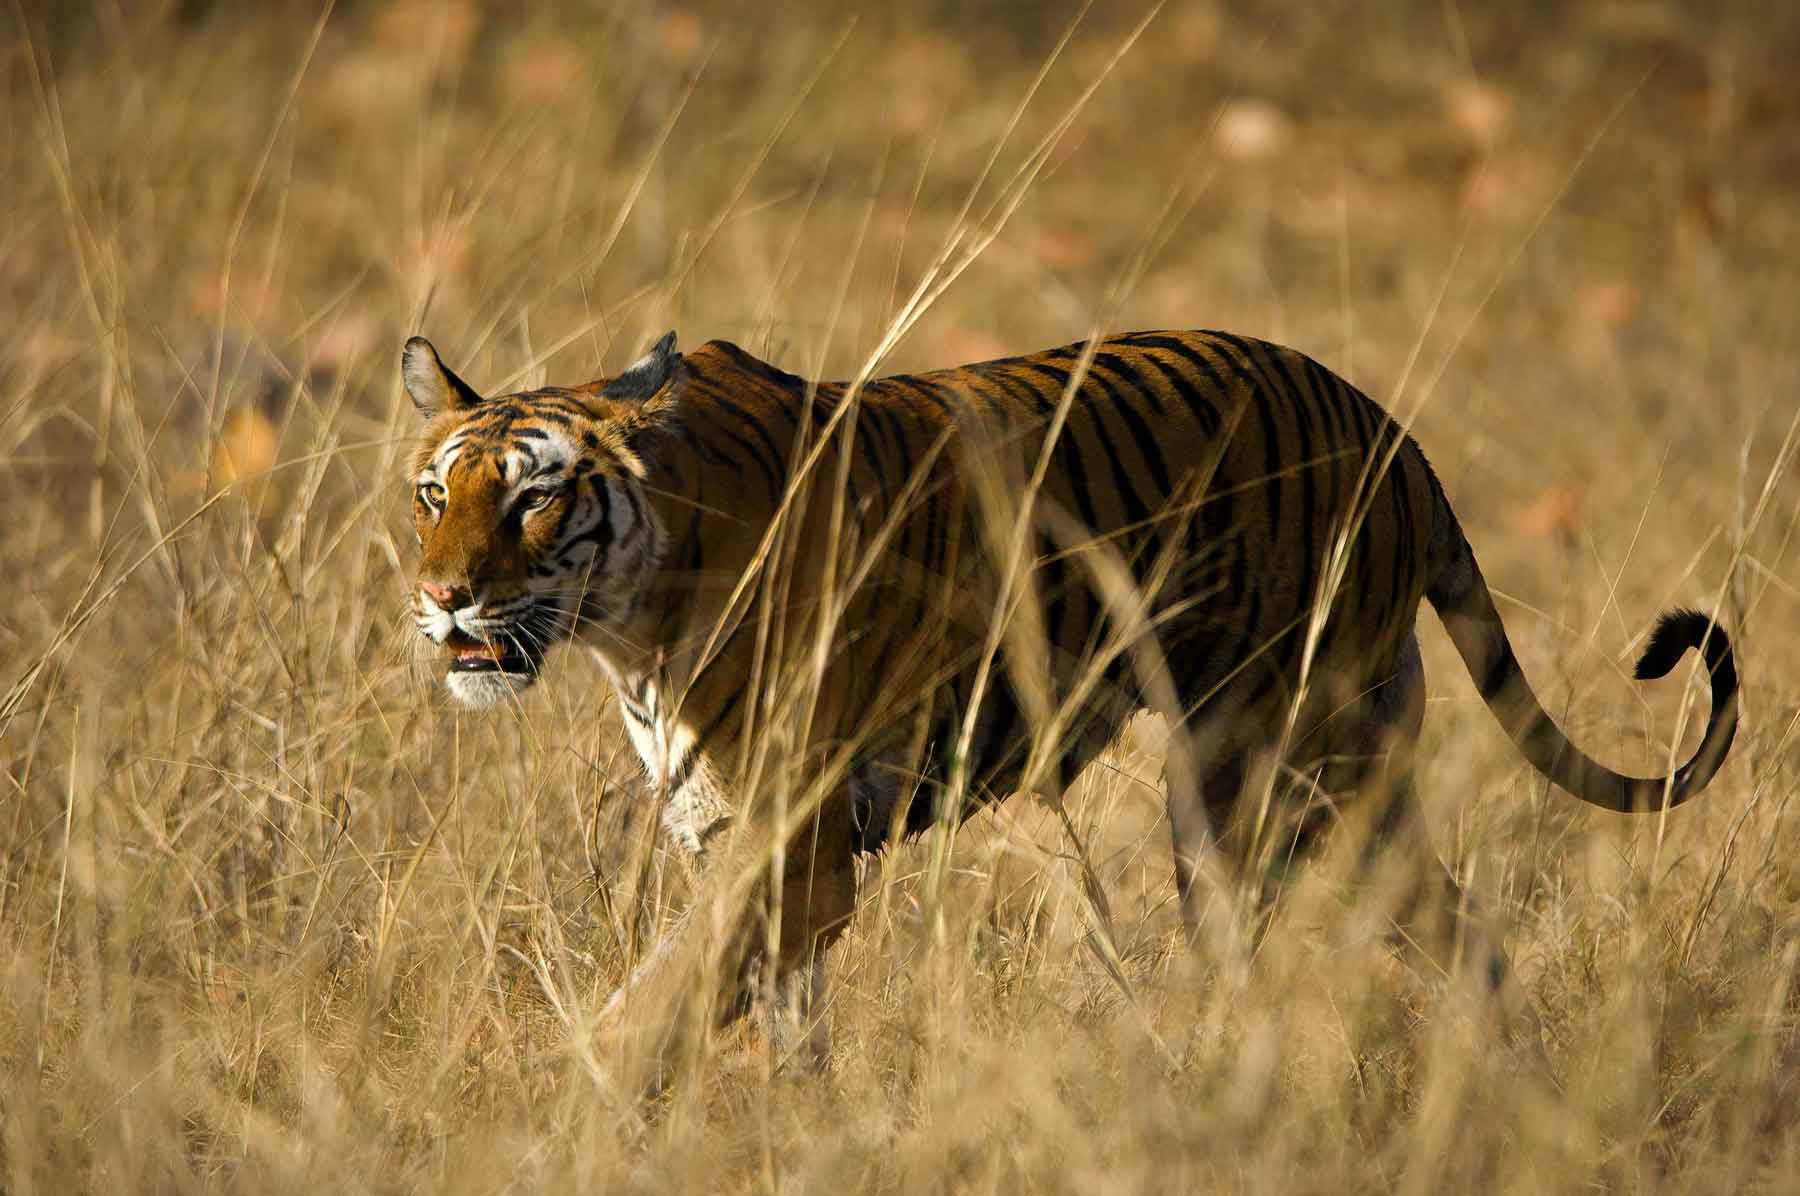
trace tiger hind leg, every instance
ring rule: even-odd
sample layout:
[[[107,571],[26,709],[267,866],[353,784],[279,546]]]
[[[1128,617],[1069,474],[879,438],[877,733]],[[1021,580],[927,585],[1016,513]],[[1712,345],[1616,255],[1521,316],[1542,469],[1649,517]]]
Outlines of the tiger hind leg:
[[[1453,960],[1444,945],[1460,944],[1463,963],[1476,966],[1496,989],[1509,972],[1503,951],[1432,848],[1413,779],[1413,765],[1424,709],[1424,674],[1417,638],[1409,634],[1380,682],[1337,707],[1332,715],[1301,738],[1289,754],[1296,759],[1278,770],[1249,720],[1221,713],[1180,741],[1172,739],[1164,773],[1178,897],[1187,939],[1193,945],[1200,931],[1201,875],[1208,858],[1218,858],[1237,871],[1236,882],[1253,923],[1259,926],[1287,882],[1290,864],[1315,854],[1316,840],[1328,838],[1327,858],[1349,861],[1342,869],[1346,891],[1371,895],[1382,888],[1390,939],[1447,973]]]
[[[1402,956],[1433,977],[1467,977],[1480,1001],[1489,1007],[1504,1038],[1523,1044],[1548,1076],[1534,1003],[1519,983],[1504,946],[1503,929],[1495,917],[1467,892],[1431,842],[1414,776],[1414,762],[1424,700],[1423,672],[1415,635],[1407,643],[1391,678],[1372,694],[1364,713],[1363,768],[1354,802],[1348,808],[1354,858],[1349,869],[1350,891],[1375,896],[1386,904],[1387,938]]]
[[[1207,764],[1202,772],[1190,748],[1184,759],[1176,755],[1189,745],[1176,742],[1172,736],[1162,778],[1172,842],[1176,891],[1185,939],[1190,948],[1198,943],[1202,928],[1202,873],[1206,863],[1220,851],[1222,834],[1252,770],[1247,753],[1235,751]]]
[[[1322,854],[1333,860],[1349,859],[1343,877],[1346,893],[1382,901],[1390,942],[1415,952],[1433,968],[1447,974],[1454,959],[1442,948],[1451,942],[1481,953],[1480,959],[1464,954],[1460,962],[1476,965],[1493,977],[1505,968],[1485,946],[1491,937],[1462,924],[1471,909],[1456,879],[1432,847],[1414,777],[1417,740],[1423,721],[1424,677],[1416,635],[1409,635],[1388,677],[1347,706],[1320,729],[1319,742],[1329,748],[1330,763],[1320,770],[1321,785],[1340,795],[1331,843]]]

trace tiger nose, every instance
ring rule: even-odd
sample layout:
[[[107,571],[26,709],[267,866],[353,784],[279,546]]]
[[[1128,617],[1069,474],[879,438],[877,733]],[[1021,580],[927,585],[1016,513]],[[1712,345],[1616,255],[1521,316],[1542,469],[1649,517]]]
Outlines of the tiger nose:
[[[432,580],[420,578],[418,582],[418,590],[441,608],[447,610],[453,610],[467,603],[458,600],[462,593],[457,587],[448,586]]]

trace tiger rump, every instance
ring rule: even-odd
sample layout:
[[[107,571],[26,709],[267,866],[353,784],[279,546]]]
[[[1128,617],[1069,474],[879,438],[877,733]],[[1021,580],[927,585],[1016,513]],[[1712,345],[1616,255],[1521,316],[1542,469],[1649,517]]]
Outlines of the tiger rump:
[[[535,678],[551,642],[579,636],[608,672],[672,834],[698,858],[754,797],[756,749],[773,707],[803,691],[801,741],[848,768],[840,797],[823,803],[785,857],[775,972],[801,976],[854,906],[853,855],[1026,786],[1057,791],[1142,707],[1160,711],[1176,730],[1168,800],[1184,914],[1193,915],[1194,863],[1222,835],[1242,852],[1240,798],[1282,768],[1355,791],[1411,746],[1424,700],[1414,623],[1421,598],[1433,602],[1483,694],[1530,762],[1577,797],[1610,809],[1645,809],[1697,793],[1722,761],[1735,726],[1735,673],[1727,639],[1701,615],[1666,618],[1646,655],[1643,675],[1661,675],[1689,647],[1703,648],[1715,702],[1701,746],[1674,778],[1627,778],[1581,755],[1546,716],[1522,675],[1467,542],[1423,453],[1377,404],[1296,351],[1220,332],[1147,332],[936,372],[849,384],[806,382],[721,341],[681,356],[669,336],[618,378],[485,400],[445,368],[425,341],[407,343],[406,388],[430,419],[415,469],[415,514],[423,555],[414,601],[421,631],[447,651],[451,694],[472,706],[504,700]]]

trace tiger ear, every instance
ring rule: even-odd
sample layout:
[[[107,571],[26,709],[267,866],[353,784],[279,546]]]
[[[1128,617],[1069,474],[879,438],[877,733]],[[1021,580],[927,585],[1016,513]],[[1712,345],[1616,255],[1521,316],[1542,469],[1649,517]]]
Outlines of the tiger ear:
[[[430,419],[445,409],[466,409],[482,402],[482,397],[471,387],[444,366],[432,344],[423,337],[415,336],[406,341],[402,356],[402,374],[406,389],[415,406],[425,418]]]
[[[669,384],[681,360],[680,354],[675,353],[676,333],[672,330],[658,340],[649,352],[604,385],[601,390],[602,397],[625,400],[646,401],[657,397]]]

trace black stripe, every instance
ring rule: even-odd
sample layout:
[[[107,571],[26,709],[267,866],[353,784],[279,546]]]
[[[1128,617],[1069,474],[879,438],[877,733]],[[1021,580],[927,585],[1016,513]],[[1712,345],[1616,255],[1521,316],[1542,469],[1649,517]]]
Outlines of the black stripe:
[[[919,396],[927,400],[947,417],[954,417],[955,411],[951,403],[940,394],[936,386],[916,376],[900,375],[884,379],[870,385],[893,390],[903,394]]]
[[[884,438],[884,447],[891,450],[890,456],[902,466],[902,477],[894,479],[901,482],[911,469],[911,454],[907,431],[902,421],[901,414],[880,403],[869,402],[866,394],[862,404],[863,410],[870,416],[874,429]]]
[[[1305,602],[1323,595],[1315,595],[1326,549],[1318,536],[1318,484],[1320,465],[1316,459],[1313,419],[1316,410],[1288,368],[1282,353],[1271,346],[1264,346],[1263,359],[1265,370],[1280,374],[1280,386],[1288,393],[1298,447],[1295,476],[1300,488],[1301,518],[1301,584],[1299,590],[1301,601]]]
[[[1164,411],[1161,399],[1132,363],[1114,352],[1096,352],[1092,364],[1103,367],[1124,383],[1143,396],[1157,416],[1162,416]]]
[[[1266,498],[1271,535],[1279,529],[1282,505],[1282,492],[1278,481],[1283,459],[1279,430],[1272,407],[1271,398],[1258,383],[1254,375],[1229,353],[1220,351],[1219,355],[1243,383],[1248,392],[1248,401],[1256,408],[1264,439],[1264,486],[1262,492]],[[1218,351],[1217,344],[1207,346]]]
[[[781,452],[763,421],[750,411],[722,393],[713,393],[706,396],[710,403],[732,416],[752,431],[766,453],[766,458],[762,463],[771,480],[773,490],[778,500],[782,487],[780,479],[785,475],[787,465]]]
[[[700,746],[697,740],[667,772],[666,781],[666,793],[672,797],[680,793],[689,780],[701,754]],[[652,778],[659,781],[664,778]]]
[[[568,526],[579,504],[572,499],[564,503],[558,514],[555,526],[552,530],[551,542],[559,546],[557,550],[559,554],[570,545],[564,542]]]
[[[995,366],[982,366],[978,375],[992,385],[998,386],[1012,404],[1041,416],[1049,416],[1056,405],[1027,381],[1018,377],[1009,370]]]
[[[1413,572],[1417,565],[1416,556],[1412,548],[1415,517],[1411,505],[1405,474],[1407,463],[1403,451],[1396,453],[1384,481],[1392,487],[1396,514],[1395,577],[1388,589],[1389,594],[1399,595],[1411,591]]]
[[[1482,676],[1476,679],[1479,693],[1485,701],[1491,702],[1499,696],[1518,670],[1516,659],[1509,643],[1503,635],[1495,637],[1490,629],[1487,633],[1492,641],[1492,656]]]
[[[941,493],[927,493],[924,497],[924,544],[917,551],[926,574],[925,583],[929,587],[934,577],[948,579],[946,570],[948,542],[949,500]],[[916,510],[908,521],[908,525],[917,525],[919,521]]]
[[[1068,604],[1069,591],[1067,557],[1057,552],[1057,546],[1048,539],[1047,535],[1041,533],[1035,537],[1039,561],[1037,595],[1043,605],[1041,613],[1045,638],[1051,646],[1057,643],[1057,634]]]
[[[774,466],[752,443],[728,429],[719,427],[712,430],[739,448],[744,456],[757,465],[763,474],[773,502],[779,504],[783,486]],[[734,466],[740,463],[728,457],[720,457],[715,454],[711,463]],[[696,445],[703,443],[702,438],[696,437],[691,440]]]
[[[1215,436],[1223,427],[1223,420],[1217,409],[1188,376],[1174,369],[1159,356],[1147,352],[1143,358],[1162,375],[1172,389],[1182,400],[1206,436]]]
[[[739,708],[746,686],[737,686],[728,692],[723,703],[696,736],[695,743],[697,747],[710,744],[727,718]]]
[[[1150,402],[1157,416],[1163,415],[1161,406],[1143,377],[1121,359],[1113,355],[1100,355],[1095,358],[1095,365],[1105,364],[1108,369],[1114,371],[1129,389],[1122,392],[1103,374],[1090,370],[1091,374],[1113,401],[1153,478],[1159,497],[1166,500],[1174,490],[1164,456],[1152,430],[1135,408],[1133,398],[1141,397]]]
[[[1059,445],[1072,443],[1072,434],[1078,417],[1085,415],[1108,460],[1115,489],[1125,510],[1125,522],[1137,523],[1148,517],[1148,511],[1118,455],[1106,426],[1099,413],[1099,405],[1089,402],[1075,403],[1072,399],[1070,412]],[[1073,375],[1068,371],[1041,361],[1028,359],[1020,363],[1023,367],[1055,381],[1065,392]],[[1090,531],[1097,532],[1104,530],[1096,518],[1091,503],[1082,500],[1084,518]],[[1078,387],[1077,397],[1092,397]],[[1090,370],[1083,384],[1094,376]]]
[[[814,426],[821,429],[830,421],[838,405],[836,398],[830,396],[822,386],[813,396],[812,401],[809,405],[810,417]]]
[[[1054,450],[1060,467],[1069,479],[1069,489],[1076,503],[1084,525],[1090,530],[1098,529],[1098,517],[1093,505],[1085,468],[1082,462],[1080,449],[1074,444],[1071,434],[1072,428],[1066,421],[1058,435]]]
[[[1124,518],[1121,522],[1128,524],[1141,524],[1149,518],[1149,508],[1138,491],[1115,446],[1115,437],[1109,432],[1101,413],[1106,404],[1088,403],[1082,406],[1080,413],[1086,415],[1091,424],[1110,465],[1114,485],[1124,508]],[[1103,380],[1095,378],[1090,369],[1088,379],[1105,385]],[[1112,405],[1116,411],[1122,409],[1123,405],[1116,402]],[[1094,531],[1110,530],[1110,526],[1106,530],[1095,526]]]
[[[842,434],[851,436],[858,450],[867,460],[870,475],[881,501],[883,516],[893,508],[892,485],[879,430],[879,417],[868,403],[858,403],[853,424],[847,421]]]

